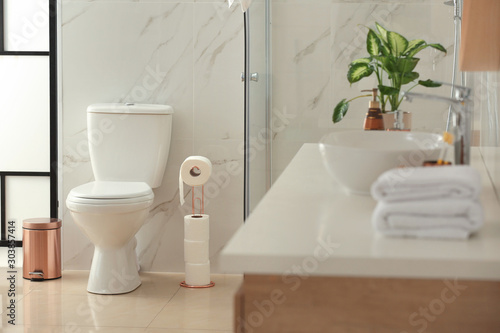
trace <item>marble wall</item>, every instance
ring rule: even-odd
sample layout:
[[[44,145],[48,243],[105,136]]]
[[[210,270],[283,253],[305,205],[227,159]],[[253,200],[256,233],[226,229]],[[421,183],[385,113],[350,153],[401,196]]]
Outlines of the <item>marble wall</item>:
[[[243,87],[239,77],[243,67],[243,18],[239,5],[228,9],[226,1],[176,0],[106,0],[86,1],[64,0],[62,5],[63,173],[63,198],[74,186],[93,180],[86,144],[86,106],[93,103],[127,101],[171,104],[175,110],[170,157],[162,186],[155,190],[156,199],[147,221],[138,235],[138,253],[142,269],[157,271],[183,271],[183,211],[178,208],[178,167],[187,156],[197,154],[208,156],[214,163],[213,192],[206,212],[211,216],[211,256],[215,272],[217,253],[243,221]],[[331,121],[333,107],[341,98],[358,96],[359,90],[375,87],[375,80],[365,80],[350,87],[345,77],[349,62],[365,55],[365,26],[372,26],[376,22],[411,39],[421,38],[429,42],[439,42],[448,49],[447,55],[428,49],[419,54],[421,60],[417,69],[423,78],[451,82],[453,50],[453,9],[437,1],[376,1],[272,0],[272,117],[281,123],[273,128],[273,175],[276,179],[304,142],[316,142],[327,132],[338,129],[361,128],[369,100],[356,100],[344,121],[335,125]],[[74,224],[68,211],[64,207],[64,268],[69,269],[89,269],[93,247]],[[404,103],[404,109],[413,112],[413,129],[441,133],[446,126],[447,106],[433,102],[420,102],[414,104]],[[429,92],[447,96],[450,92],[443,87]],[[254,1],[254,8],[263,9],[262,1]],[[228,176],[228,168],[239,171]]]
[[[85,1],[64,0],[62,4],[61,24],[62,102],[63,198],[62,207],[64,224],[63,233],[63,263],[65,269],[89,269],[93,250],[92,245],[74,223],[63,201],[72,188],[93,180],[87,145],[86,108],[92,103],[124,102],[168,104],[174,108],[172,141],[168,163],[162,186],[154,190],[155,200],[146,223],[137,235],[138,244],[137,251],[142,269],[148,271],[183,271],[183,217],[187,212],[179,208],[178,174],[181,163],[189,155],[202,155],[210,158],[214,166],[213,175],[206,188],[206,211],[211,217],[210,253],[213,271],[217,271],[217,253],[243,221],[243,89],[240,77],[243,67],[243,17],[240,7],[235,5],[229,10],[226,1],[163,1],[107,0]],[[190,200],[185,204],[190,207]]]
[[[421,59],[416,69],[421,74],[421,78],[448,82],[452,80],[454,37],[453,8],[444,5],[442,1],[319,1],[281,1],[272,1],[273,75],[273,110],[287,113],[290,121],[286,129],[275,133],[273,145],[273,177],[277,178],[304,142],[317,142],[327,132],[340,129],[361,129],[368,106],[368,99],[359,99],[353,102],[347,115],[340,123],[334,125],[331,120],[334,106],[343,98],[350,98],[360,95],[360,90],[376,87],[376,78],[364,79],[350,87],[346,77],[348,65],[352,60],[366,56],[366,26],[373,27],[375,22],[410,39],[423,39],[428,42],[441,43],[448,51],[447,55],[429,48],[418,54]],[[420,101],[416,103],[403,103],[402,108],[413,113],[413,130],[441,133],[445,129],[448,107],[437,102]],[[445,88],[429,89],[418,87],[413,91],[433,93],[448,96],[450,90]]]

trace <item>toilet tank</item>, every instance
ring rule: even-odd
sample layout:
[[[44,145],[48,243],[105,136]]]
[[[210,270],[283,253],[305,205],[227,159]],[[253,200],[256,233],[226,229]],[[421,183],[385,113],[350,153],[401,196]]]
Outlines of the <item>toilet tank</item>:
[[[146,182],[151,188],[160,187],[168,158],[171,139],[172,120],[173,110],[171,106],[165,105],[119,103],[91,104],[87,109],[87,118],[89,149],[92,167],[96,181],[137,181]]]

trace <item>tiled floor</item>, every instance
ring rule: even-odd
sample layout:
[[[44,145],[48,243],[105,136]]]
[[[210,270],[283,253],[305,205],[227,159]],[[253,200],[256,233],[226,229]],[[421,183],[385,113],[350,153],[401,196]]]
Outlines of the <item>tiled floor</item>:
[[[128,294],[108,296],[86,293],[88,271],[64,271],[61,279],[39,282],[33,282],[22,279],[22,270],[18,271],[16,278],[15,297],[9,294],[10,287],[6,268],[0,268],[0,284],[2,323],[1,332],[23,332],[50,333],[54,332],[82,333],[99,332],[122,333],[187,333],[232,332],[233,298],[242,281],[242,275],[212,275],[212,279],[216,284],[215,288],[203,289],[189,289],[180,287],[179,283],[185,278],[183,274],[141,272],[142,286]],[[9,306],[11,299],[15,299],[15,326],[9,324]]]

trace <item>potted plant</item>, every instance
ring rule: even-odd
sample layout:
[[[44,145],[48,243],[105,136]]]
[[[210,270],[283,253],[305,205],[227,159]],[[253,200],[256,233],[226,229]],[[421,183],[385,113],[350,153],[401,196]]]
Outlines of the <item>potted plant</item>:
[[[387,112],[386,108],[388,103],[390,106],[390,111],[397,111],[403,99],[400,95],[402,87],[408,84],[414,84],[406,91],[408,91],[419,85],[427,87],[438,87],[442,85],[429,79],[424,81],[419,79],[420,74],[414,70],[420,59],[415,57],[418,53],[428,47],[430,47],[440,51],[446,53],[446,49],[440,44],[435,43],[429,44],[421,39],[417,39],[409,41],[400,34],[387,30],[375,22],[376,30],[368,28],[367,39],[366,45],[369,56],[357,59],[351,62],[348,69],[347,78],[351,85],[358,81],[375,73],[378,83],[379,97],[382,113]],[[369,94],[355,97],[348,100],[344,98],[335,106],[332,119],[334,123],[341,121],[349,109],[349,103],[357,98],[373,96]]]

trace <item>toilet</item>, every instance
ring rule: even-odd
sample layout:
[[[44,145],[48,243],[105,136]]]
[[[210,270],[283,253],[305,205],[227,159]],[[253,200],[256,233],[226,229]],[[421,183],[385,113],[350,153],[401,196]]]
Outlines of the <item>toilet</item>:
[[[131,292],[141,285],[141,281],[138,272],[139,268],[135,251],[136,244],[135,235],[144,223],[154,199],[153,189],[161,185],[168,158],[170,146],[173,109],[167,105],[106,103],[90,105],[87,109],[88,142],[91,162],[95,180],[72,189],[67,197],[66,204],[76,224],[95,246],[87,289],[90,293],[103,294],[119,294]]]

